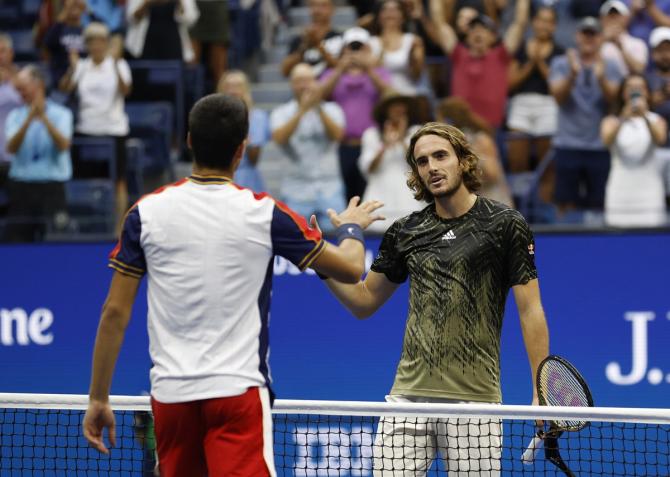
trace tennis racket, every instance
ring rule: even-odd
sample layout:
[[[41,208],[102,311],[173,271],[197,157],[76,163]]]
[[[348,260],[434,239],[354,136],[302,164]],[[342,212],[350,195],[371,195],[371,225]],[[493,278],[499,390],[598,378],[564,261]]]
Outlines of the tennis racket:
[[[584,379],[574,366],[562,357],[551,355],[544,359],[540,364],[537,371],[536,382],[539,404],[543,406],[561,406],[590,407],[594,405],[591,393]],[[539,429],[536,435],[529,444],[522,456],[522,462],[528,465],[532,464],[540,450],[544,447],[545,457],[568,476],[575,476],[560,456],[558,444],[558,438],[566,431],[578,431],[588,426],[590,422],[581,420],[559,420],[548,422],[548,430]]]

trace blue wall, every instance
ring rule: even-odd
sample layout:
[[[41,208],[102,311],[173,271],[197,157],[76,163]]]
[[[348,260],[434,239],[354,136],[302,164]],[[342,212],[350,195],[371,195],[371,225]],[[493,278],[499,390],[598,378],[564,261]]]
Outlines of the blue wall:
[[[626,234],[618,235],[538,235],[537,240],[537,260],[544,306],[550,324],[552,352],[568,357],[582,371],[592,388],[596,405],[645,407],[667,407],[670,388],[670,299],[668,273],[670,269],[670,234]],[[92,348],[100,310],[112,272],[104,266],[112,244],[0,245],[0,392],[87,393]],[[271,324],[271,364],[278,398],[357,400],[381,400],[390,388],[400,352],[406,311],[407,288],[403,286],[373,318],[361,322],[348,315],[313,275],[299,275],[281,259],[276,262]],[[113,385],[114,394],[138,394],[149,389],[145,299],[142,291],[122,350]],[[513,299],[510,294],[503,333],[503,394],[506,404],[523,404],[531,402],[530,375]],[[632,335],[635,328],[637,340],[634,373]],[[378,241],[369,241],[370,254],[376,252]],[[16,324],[25,320],[25,332]]]

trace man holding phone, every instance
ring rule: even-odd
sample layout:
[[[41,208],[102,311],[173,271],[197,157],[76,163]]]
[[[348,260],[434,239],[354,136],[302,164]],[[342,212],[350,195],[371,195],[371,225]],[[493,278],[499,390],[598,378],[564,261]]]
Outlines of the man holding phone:
[[[367,185],[359,169],[358,162],[361,152],[361,139],[364,131],[373,126],[372,113],[374,106],[389,88],[391,75],[385,68],[377,66],[370,49],[370,35],[367,30],[359,27],[353,27],[344,32],[343,39],[343,50],[335,68],[326,70],[322,78],[323,97],[332,99],[343,109],[346,120],[345,136],[340,147],[340,165],[348,199],[354,196],[362,196]]]

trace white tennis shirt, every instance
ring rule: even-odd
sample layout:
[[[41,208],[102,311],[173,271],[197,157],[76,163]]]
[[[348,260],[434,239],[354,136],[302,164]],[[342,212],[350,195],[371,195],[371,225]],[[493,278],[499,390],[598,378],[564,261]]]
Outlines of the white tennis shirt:
[[[305,219],[268,195],[255,193],[236,185],[227,178],[195,175],[143,197],[128,213],[120,241],[110,255],[110,267],[121,273],[140,278],[146,273],[148,277],[148,329],[152,364],[151,375],[151,395],[160,402],[171,403],[240,395],[252,386],[270,386],[268,324],[274,255],[281,255],[302,269],[307,268],[325,247],[320,232],[309,227]]]

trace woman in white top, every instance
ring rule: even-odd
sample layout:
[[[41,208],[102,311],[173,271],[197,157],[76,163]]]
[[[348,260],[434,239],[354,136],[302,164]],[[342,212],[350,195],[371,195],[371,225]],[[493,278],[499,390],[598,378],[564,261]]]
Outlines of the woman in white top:
[[[661,226],[667,223],[665,195],[662,167],[655,155],[657,147],[665,143],[667,138],[667,125],[664,119],[649,110],[649,89],[645,78],[638,74],[633,74],[624,79],[620,92],[620,111],[618,115],[607,116],[601,123],[601,137],[604,144],[609,147],[611,154],[611,166],[605,193],[605,220],[608,225],[623,227],[646,227]]]
[[[385,0],[379,3],[374,26],[377,34],[370,39],[370,47],[374,57],[379,57],[379,64],[388,70],[391,74],[391,87],[402,94],[411,95],[416,95],[420,93],[421,86],[420,82],[425,68],[425,53],[423,41],[417,35],[405,31],[408,20],[407,14],[399,0]]]
[[[386,220],[373,223],[367,228],[371,231],[382,233],[396,220],[426,206],[415,199],[412,191],[405,185],[410,168],[406,161],[405,156],[412,134],[418,129],[413,118],[416,107],[413,97],[389,93],[377,105],[373,113],[376,125],[366,129],[362,136],[361,155],[358,164],[367,182],[363,200],[374,199],[384,203],[383,214]]]
[[[78,108],[75,132],[81,136],[110,137],[115,138],[116,160],[116,231],[120,231],[122,220],[128,205],[128,195],[126,177],[126,148],[125,141],[129,131],[128,118],[125,111],[125,97],[130,93],[132,82],[131,72],[126,60],[114,58],[110,52],[110,34],[108,29],[103,23],[91,22],[84,31],[85,45],[89,56],[81,60],[76,53],[72,53],[70,59],[70,67],[62,79],[60,85],[61,89],[70,92],[76,89],[78,100]]]

